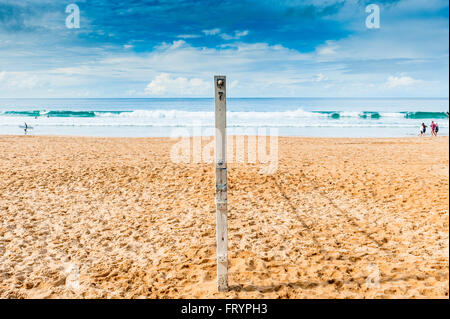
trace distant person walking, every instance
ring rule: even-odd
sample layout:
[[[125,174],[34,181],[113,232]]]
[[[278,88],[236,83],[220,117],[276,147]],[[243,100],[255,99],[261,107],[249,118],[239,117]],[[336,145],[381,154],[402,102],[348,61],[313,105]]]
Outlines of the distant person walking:
[[[436,132],[435,131],[436,127],[436,123],[433,121],[432,120],[430,127],[431,125],[431,134],[432,136],[436,136]]]
[[[19,129],[20,128],[24,130],[24,133],[26,136],[28,131],[33,129],[33,127],[28,125],[25,121],[24,124],[25,125],[19,125]]]
[[[426,127],[425,123],[422,123],[421,126],[420,132],[420,136],[421,136],[425,135],[427,126]]]
[[[439,126],[438,123],[435,123],[435,127],[434,134],[436,137],[439,130]]]

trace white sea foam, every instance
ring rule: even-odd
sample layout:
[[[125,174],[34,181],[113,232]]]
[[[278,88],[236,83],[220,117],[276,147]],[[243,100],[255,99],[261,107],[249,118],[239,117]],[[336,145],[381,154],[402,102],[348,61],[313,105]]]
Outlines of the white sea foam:
[[[37,128],[41,126],[45,127],[56,126],[66,127],[70,126],[75,127],[156,127],[192,127],[197,126],[214,127],[214,112],[174,110],[135,110],[122,112],[114,111],[86,111],[90,116],[77,116],[82,113],[75,111],[67,116],[67,111],[61,111],[60,116],[54,116],[58,111],[51,111],[50,117],[44,116],[33,117],[20,114],[3,114],[0,118],[0,126],[14,126],[23,125],[24,122]],[[354,127],[382,128],[387,127],[408,127],[413,128],[418,127],[418,120],[405,118],[405,113],[395,112],[378,113],[358,111],[324,112],[306,111],[301,109],[290,111],[266,112],[256,112],[252,111],[246,112],[227,112],[227,127],[265,127],[294,128],[317,127],[325,128]],[[441,119],[440,124],[441,128],[448,128],[448,119]]]

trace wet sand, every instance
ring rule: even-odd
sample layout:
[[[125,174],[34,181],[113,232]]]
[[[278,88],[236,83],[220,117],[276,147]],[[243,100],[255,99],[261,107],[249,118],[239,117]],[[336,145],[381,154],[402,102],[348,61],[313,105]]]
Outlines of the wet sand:
[[[229,163],[229,293],[216,292],[214,174],[213,165],[205,163],[176,164],[170,160],[170,151],[175,141],[165,138],[109,138],[0,136],[0,298],[431,298],[449,298],[449,247],[449,141],[448,137],[430,138],[381,138],[373,139],[279,138],[279,169],[272,175],[259,174],[260,164]]]

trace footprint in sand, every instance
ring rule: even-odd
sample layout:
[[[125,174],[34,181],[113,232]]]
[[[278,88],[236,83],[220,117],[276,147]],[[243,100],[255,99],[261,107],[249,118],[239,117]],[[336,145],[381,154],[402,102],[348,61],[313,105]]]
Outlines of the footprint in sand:
[[[441,176],[446,177],[444,176],[448,177],[449,175],[449,169],[448,165],[433,165],[430,170],[431,173],[437,176]]]

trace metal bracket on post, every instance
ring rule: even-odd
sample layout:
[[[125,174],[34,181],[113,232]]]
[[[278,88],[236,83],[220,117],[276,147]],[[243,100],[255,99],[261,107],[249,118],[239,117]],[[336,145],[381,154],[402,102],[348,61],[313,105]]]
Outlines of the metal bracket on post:
[[[218,263],[228,263],[228,256],[225,255],[225,256],[218,255],[217,259]]]
[[[226,153],[226,76],[214,76],[215,100],[215,126],[216,130],[215,139],[215,173],[216,185],[215,192],[216,196],[215,200],[216,206],[216,230],[217,252],[217,280],[218,290],[222,292],[228,290],[228,255],[227,232],[227,176]]]

